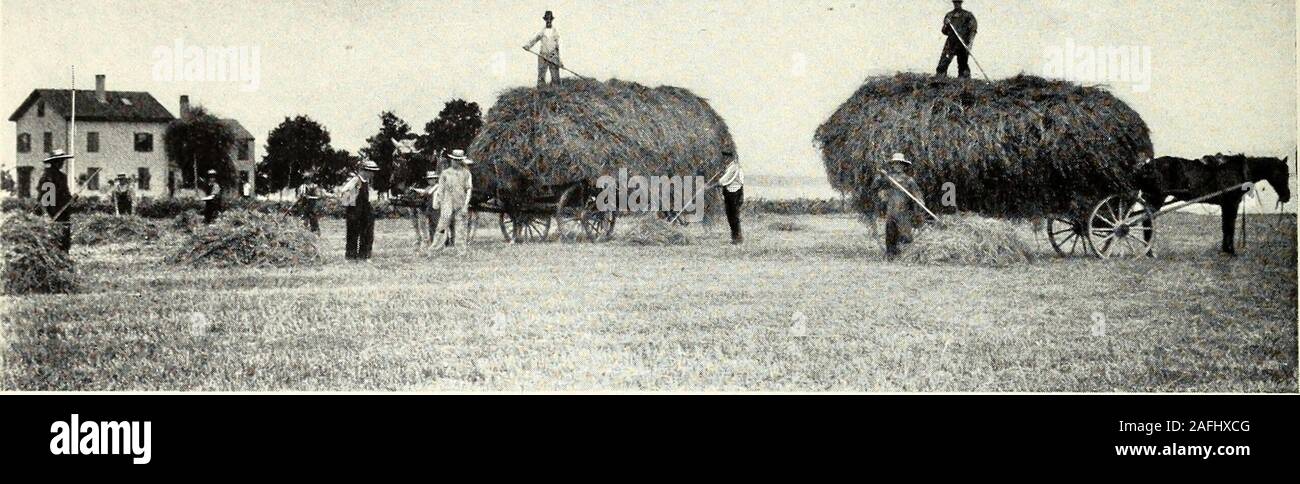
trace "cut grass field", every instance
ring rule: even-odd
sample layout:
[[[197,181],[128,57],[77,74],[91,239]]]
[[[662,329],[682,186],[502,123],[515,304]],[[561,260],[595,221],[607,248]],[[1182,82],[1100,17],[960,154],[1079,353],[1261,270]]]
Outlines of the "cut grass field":
[[[1218,218],[1176,214],[1158,221],[1158,260],[1054,259],[1006,268],[907,265],[882,262],[880,243],[852,216],[750,216],[744,246],[726,244],[725,227],[690,227],[692,246],[636,247],[619,241],[600,244],[503,244],[495,227],[482,231],[466,256],[416,254],[407,221],[380,220],[372,263],[344,263],[341,221],[323,223],[325,266],[294,269],[192,269],[164,264],[165,248],[135,243],[73,248],[88,289],[75,295],[4,297],[3,388],[7,390],[197,390],[624,391],[657,390],[884,391],[1061,391],[1294,392],[1298,389],[1295,218],[1252,218],[1252,244],[1236,258],[1217,255]],[[1045,257],[1052,249],[1038,236],[1032,244]]]

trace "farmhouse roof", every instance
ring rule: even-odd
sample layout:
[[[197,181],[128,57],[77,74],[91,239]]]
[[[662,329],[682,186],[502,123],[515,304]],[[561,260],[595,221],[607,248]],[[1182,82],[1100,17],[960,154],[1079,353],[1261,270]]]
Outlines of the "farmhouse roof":
[[[105,91],[105,102],[98,101],[95,90],[78,90],[76,94],[77,120],[91,121],[170,122],[176,118],[149,93],[130,91]],[[35,89],[8,119],[16,122],[39,100],[43,100],[47,108],[57,113],[65,119],[69,119],[71,114],[72,91],[67,89]]]
[[[227,118],[219,120],[230,132],[236,140],[251,140],[255,138],[238,120],[231,118]]]

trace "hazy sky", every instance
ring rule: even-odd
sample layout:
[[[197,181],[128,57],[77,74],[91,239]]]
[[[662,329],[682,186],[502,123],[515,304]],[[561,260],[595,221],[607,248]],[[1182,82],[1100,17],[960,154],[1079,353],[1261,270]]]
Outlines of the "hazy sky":
[[[419,130],[450,97],[479,101],[486,112],[502,89],[535,82],[536,60],[519,47],[542,27],[541,12],[555,10],[566,65],[587,76],[683,86],[708,99],[728,123],[752,174],[822,175],[812,132],[869,75],[906,70],[932,71],[941,48],[940,21],[952,4],[939,0],[759,1],[470,1],[458,2],[334,1],[102,1],[0,0],[0,102],[8,115],[33,88],[68,87],[70,65],[77,64],[78,86],[93,86],[93,74],[107,74],[108,89],[150,91],[175,114],[180,93],[222,115],[239,119],[263,144],[269,130],[288,115],[307,114],[330,129],[335,146],[355,151],[378,127],[377,113],[391,109]],[[968,0],[966,5],[981,21],[975,52],[992,78],[1024,73],[1042,73],[1054,54],[1072,44],[1088,49],[1149,48],[1150,89],[1143,92],[1129,81],[1107,83],[1151,125],[1157,154],[1199,156],[1224,150],[1283,156],[1296,152],[1295,3],[1269,0]],[[258,89],[247,93],[238,82],[156,80],[154,51],[177,43],[198,47],[256,47],[260,52]],[[0,139],[0,164],[13,166],[14,124],[6,121]]]

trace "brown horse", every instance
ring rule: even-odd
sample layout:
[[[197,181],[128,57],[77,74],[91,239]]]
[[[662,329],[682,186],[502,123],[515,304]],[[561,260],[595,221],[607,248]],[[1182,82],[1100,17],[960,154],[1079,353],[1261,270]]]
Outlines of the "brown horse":
[[[1167,203],[1194,199],[1248,182],[1255,183],[1266,180],[1278,194],[1280,203],[1289,201],[1288,159],[1269,158],[1219,154],[1195,160],[1172,157],[1162,157],[1149,161],[1139,169],[1138,186],[1152,212],[1158,212]],[[1228,254],[1235,254],[1234,240],[1235,222],[1239,205],[1247,191],[1241,190],[1232,190],[1201,202],[1219,205],[1222,213],[1222,251]],[[1153,234],[1147,221],[1146,239],[1149,243]]]

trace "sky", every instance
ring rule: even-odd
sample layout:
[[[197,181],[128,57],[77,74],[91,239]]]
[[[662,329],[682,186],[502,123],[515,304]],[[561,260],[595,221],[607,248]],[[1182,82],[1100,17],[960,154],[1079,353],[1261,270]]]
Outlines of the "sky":
[[[108,89],[149,91],[175,114],[181,93],[224,117],[238,118],[263,144],[267,133],[287,116],[306,114],[330,130],[336,147],[356,151],[378,128],[378,113],[390,109],[419,131],[453,97],[478,102],[486,112],[502,90],[535,82],[536,60],[519,48],[542,27],[541,13],[554,10],[565,65],[585,76],[680,86],[708,99],[728,123],[750,174],[823,177],[812,133],[868,76],[904,71],[932,72],[943,43],[939,25],[952,3],[940,0],[761,1],[352,1],[136,1],[0,0],[0,105],[10,114],[34,88],[67,88],[74,63],[80,87],[93,86],[93,74],[106,74]],[[1150,126],[1157,155],[1197,157],[1218,152],[1244,152],[1264,156],[1293,156],[1296,151],[1296,5],[1283,0],[968,0],[965,6],[980,19],[974,53],[989,76],[997,79],[1021,73],[1086,73],[1099,63],[1088,52],[1137,52],[1135,69],[1117,76],[1084,75],[1087,84],[1103,84],[1138,111]],[[243,47],[254,67],[240,70],[251,82],[166,78],[159,53],[179,44],[208,51]],[[0,129],[0,164],[12,165],[15,137],[13,122]]]

